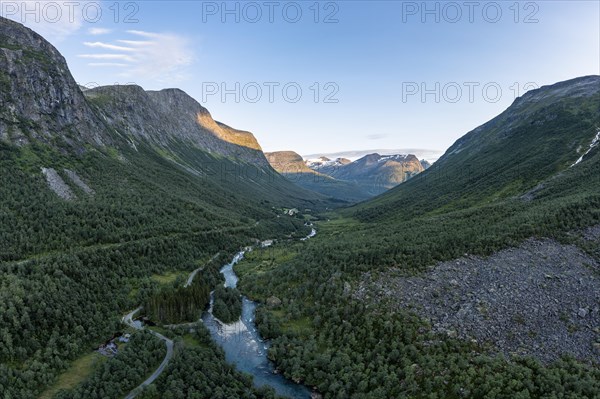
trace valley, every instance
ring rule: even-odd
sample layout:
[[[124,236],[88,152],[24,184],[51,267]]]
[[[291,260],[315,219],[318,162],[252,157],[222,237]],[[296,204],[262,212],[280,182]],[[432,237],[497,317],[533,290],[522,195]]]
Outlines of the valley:
[[[600,393],[600,152],[600,75],[583,76],[526,91],[499,115],[459,137],[433,165],[412,154],[368,154],[353,161],[341,157],[306,159],[294,151],[264,152],[254,134],[217,122],[206,108],[181,89],[146,90],[134,84],[86,88],[76,83],[63,56],[45,38],[16,22],[0,17],[0,382],[0,398],[106,399],[117,398],[163,399],[402,398],[597,398]],[[97,348],[124,334],[132,334],[111,354]]]
[[[279,151],[265,154],[271,166],[289,180],[302,187],[328,196],[340,201],[351,203],[363,201],[383,193],[415,176],[431,166],[427,160],[419,160],[414,154],[404,155],[399,154],[391,155],[369,154],[354,161],[344,158],[330,159],[326,157],[320,157],[316,160],[304,159],[298,154],[292,151]]]

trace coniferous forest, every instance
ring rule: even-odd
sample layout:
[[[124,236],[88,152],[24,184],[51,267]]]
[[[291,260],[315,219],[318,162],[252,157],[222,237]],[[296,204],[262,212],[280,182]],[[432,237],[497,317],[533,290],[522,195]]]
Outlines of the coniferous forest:
[[[600,397],[599,267],[600,263],[600,76],[585,76],[528,91],[499,115],[458,139],[430,168],[371,200],[353,204],[301,188],[272,169],[253,134],[216,122],[206,108],[178,88],[147,92],[136,84],[89,89],[76,84],[62,55],[47,40],[16,22],[0,17],[0,399],[115,399],[132,396],[144,399],[280,399],[282,385],[302,397],[333,399],[510,399],[596,399]],[[518,317],[505,317],[496,335],[506,332],[515,340],[499,344],[490,333],[477,340],[459,328],[487,326],[495,315],[486,305],[495,305],[498,314],[511,305],[520,306]],[[528,339],[547,338],[559,348],[549,359],[538,355],[552,347],[512,348],[518,333]],[[465,282],[489,271],[492,280],[473,288]],[[421,307],[413,304],[430,287],[432,301]],[[529,293],[542,306],[518,299],[517,288]],[[153,39],[161,35],[129,29],[127,33]],[[522,280],[507,289],[502,278],[507,276]],[[116,48],[99,42],[85,42],[84,47]],[[148,42],[121,40],[122,44],[147,46]],[[449,326],[459,313],[465,325]],[[572,351],[574,342],[586,342],[582,351]],[[444,266],[455,278],[436,274]],[[548,320],[567,332],[558,336]],[[247,345],[227,347],[227,338]],[[386,136],[374,133],[369,140]]]

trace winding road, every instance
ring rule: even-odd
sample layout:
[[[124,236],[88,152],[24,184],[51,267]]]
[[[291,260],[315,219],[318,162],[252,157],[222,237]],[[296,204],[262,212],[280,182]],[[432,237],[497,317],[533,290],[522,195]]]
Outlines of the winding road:
[[[134,399],[143,389],[143,388],[151,384],[160,376],[167,366],[173,355],[173,348],[174,344],[172,340],[155,331],[147,330],[152,334],[165,342],[167,348],[167,352],[165,357],[158,368],[153,373],[153,374],[137,387],[128,394],[124,399]],[[133,319],[135,314],[139,312],[142,308],[141,306],[125,315],[122,319],[123,323],[139,331],[144,330],[143,325]],[[203,266],[191,272],[184,286],[186,287],[190,286],[194,278],[204,267]],[[313,227],[309,235],[301,239],[302,242],[315,236],[317,232]],[[216,259],[219,254],[218,252],[211,258],[210,262]],[[231,265],[236,262],[235,258]]]
[[[165,357],[160,365],[151,376],[127,395],[124,399],[133,399],[139,394],[144,387],[153,383],[162,373],[173,356],[173,341],[167,338],[161,334],[151,330],[149,330],[151,334],[164,341],[167,348],[167,352]],[[123,317],[123,322],[133,328],[140,331],[144,329],[140,322],[133,321],[133,316],[143,308],[139,307]]]
[[[190,286],[193,281],[193,280],[198,272],[204,269],[204,266],[202,266],[198,268],[191,272],[188,278],[184,287],[186,287]],[[207,264],[213,261],[217,258],[220,253],[221,252],[217,252],[207,263]]]

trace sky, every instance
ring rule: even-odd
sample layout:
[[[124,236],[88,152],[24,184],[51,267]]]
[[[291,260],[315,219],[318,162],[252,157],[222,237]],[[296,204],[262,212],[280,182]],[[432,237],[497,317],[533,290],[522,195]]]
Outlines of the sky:
[[[0,1],[0,15],[22,22],[47,38],[65,57],[77,83],[88,86],[135,83],[149,90],[177,87],[187,92],[209,110],[214,118],[236,128],[253,132],[265,151],[292,150],[304,155],[375,149],[424,149],[432,160],[461,136],[499,114],[527,90],[585,75],[600,74],[600,2],[596,1],[318,1],[35,1],[4,1]]]

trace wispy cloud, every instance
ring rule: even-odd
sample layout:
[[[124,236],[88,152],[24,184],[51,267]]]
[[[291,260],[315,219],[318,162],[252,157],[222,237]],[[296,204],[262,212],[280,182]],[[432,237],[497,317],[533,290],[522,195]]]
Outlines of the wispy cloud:
[[[122,40],[117,40],[118,43],[127,44],[127,45],[142,46],[153,45],[153,42],[151,41],[142,41],[128,40],[124,40],[120,39]]]
[[[131,52],[135,51],[135,49],[131,47],[125,47],[106,43],[100,42],[84,42],[84,45],[88,47],[97,48],[107,49],[109,50],[120,51]]]
[[[95,60],[114,60],[119,62],[91,62],[89,66],[102,67],[117,67],[121,69],[117,75],[123,78],[147,79],[165,83],[173,83],[186,79],[185,68],[193,62],[194,57],[188,39],[182,36],[170,33],[159,33],[137,30],[128,30],[126,33],[134,37],[117,39],[112,43],[102,41],[88,42],[83,43],[87,48],[103,50],[103,53],[92,53],[80,54],[79,57]],[[137,36],[144,40],[136,40]]]
[[[129,64],[121,63],[88,63],[89,66],[96,67],[111,67],[124,68],[129,66]]]
[[[77,57],[90,59],[109,60],[120,60],[130,62],[134,62],[135,58],[125,54],[111,54],[108,53],[104,54],[81,54]]]
[[[112,31],[111,29],[101,28],[91,28],[87,30],[90,35],[103,35],[111,33]]]
[[[60,42],[80,30],[84,22],[84,16],[81,10],[86,7],[90,0],[85,0],[78,2],[53,2],[50,4],[44,1],[36,0],[23,0],[14,2],[4,1],[0,1],[1,11],[2,16],[20,23],[30,28],[51,42],[55,43]],[[77,12],[74,11],[74,4],[78,5]]]
[[[161,38],[163,35],[156,33],[138,30],[129,30],[126,32],[132,34],[137,35],[142,37],[153,38]]]

